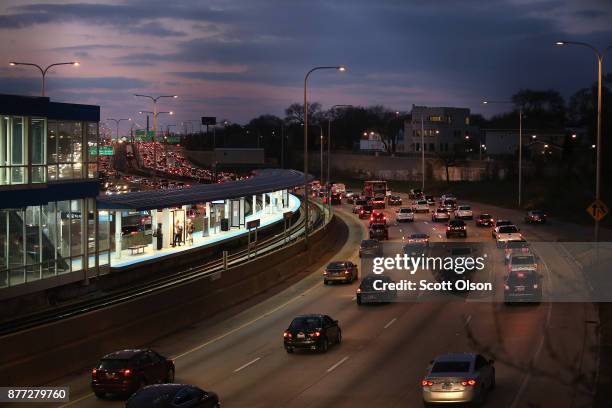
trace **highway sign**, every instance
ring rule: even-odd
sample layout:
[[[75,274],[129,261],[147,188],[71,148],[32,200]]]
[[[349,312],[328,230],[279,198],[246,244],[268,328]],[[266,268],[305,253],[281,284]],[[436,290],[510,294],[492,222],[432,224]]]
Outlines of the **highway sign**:
[[[595,200],[586,210],[596,221],[599,221],[605,217],[609,211],[608,207],[606,205],[603,201],[599,200]]]
[[[98,148],[94,147],[89,147],[89,152],[90,156],[95,156],[99,152],[100,157],[101,156],[112,156],[113,154],[113,147],[111,146],[99,146]]]
[[[216,125],[216,117],[202,117],[202,125],[209,125],[213,126]]]

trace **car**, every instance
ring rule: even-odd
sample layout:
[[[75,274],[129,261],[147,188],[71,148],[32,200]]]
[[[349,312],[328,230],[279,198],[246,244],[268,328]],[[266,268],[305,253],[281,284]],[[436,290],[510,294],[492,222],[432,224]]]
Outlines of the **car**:
[[[389,195],[387,198],[387,200],[388,204],[394,206],[398,205],[402,205],[402,200],[400,196],[398,195]]]
[[[430,207],[435,205],[435,200],[433,195],[425,195],[425,199]]]
[[[447,200],[451,200],[455,201],[457,200],[455,196],[453,194],[449,194],[447,193],[442,195],[441,195],[439,199],[439,206],[443,206],[444,202]]]
[[[429,206],[426,200],[418,200],[413,203],[412,209],[413,208],[414,213],[423,212],[428,213],[429,211]]]
[[[326,286],[331,282],[338,282],[351,283],[358,278],[358,267],[350,261],[333,261],[328,264],[323,273],[324,283]]]
[[[105,355],[91,371],[91,387],[95,395],[99,398],[104,398],[107,394],[130,395],[146,385],[165,382],[170,383],[174,381],[175,369],[173,361],[149,349],[125,349]]]
[[[495,221],[491,214],[485,213],[481,213],[476,217],[476,221],[475,222],[477,227],[488,227],[492,226]]]
[[[506,241],[522,239],[522,235],[520,232],[519,228],[513,225],[506,225],[497,228],[497,232],[495,238],[497,246],[501,248],[504,245]]]
[[[371,201],[371,203],[374,208],[378,208],[383,209],[385,208],[385,196],[381,195],[377,195],[379,196],[375,196]]]
[[[382,284],[395,283],[389,276],[383,275],[375,275],[371,274],[363,278],[356,292],[356,301],[357,305],[361,305],[365,303],[381,303],[394,301],[397,297],[397,291],[388,289],[387,285],[384,290],[378,289],[380,290],[375,289],[375,282],[379,281],[376,285],[378,287]]]
[[[342,197],[341,193],[332,193],[330,199],[330,204],[333,205],[341,205],[342,203]]]
[[[352,204],[353,204],[355,200],[360,196],[348,188],[343,195],[346,197],[347,203]]]
[[[330,316],[321,314],[312,314],[308,315],[301,315],[294,318],[287,329],[284,331],[283,336],[284,347],[287,353],[292,353],[297,349],[305,349],[326,352],[331,344],[340,344],[342,338],[341,329],[337,320],[333,320]]]
[[[449,238],[457,235],[466,238],[467,236],[467,227],[464,221],[455,219],[456,220],[450,220],[447,225],[446,233],[446,237]]]
[[[511,221],[509,220],[499,219],[493,222],[492,236],[494,239],[496,235],[499,228],[499,227],[504,226],[508,226],[513,225],[515,224]]]
[[[443,208],[437,208],[432,214],[432,222],[447,221],[451,220],[450,219],[449,211]]]
[[[525,217],[525,222],[531,224],[542,224],[547,222],[547,216],[543,211],[539,210],[530,210],[532,211],[528,211]]]
[[[370,225],[369,232],[369,239],[388,240],[389,238],[389,234],[387,225],[382,223],[375,223]]]
[[[508,271],[529,270],[538,270],[538,263],[534,254],[530,253],[514,253],[509,257],[508,266]]]
[[[382,223],[386,224],[386,217],[384,213],[382,212],[377,211],[373,211],[369,219],[369,225],[371,225],[375,223]]]
[[[513,270],[509,271],[504,280],[504,303],[517,302],[539,302],[542,298],[542,294],[541,275],[535,270],[530,269],[526,270]]]
[[[454,211],[457,207],[457,203],[455,199],[445,199],[442,203],[441,207],[446,209],[450,211]]]
[[[380,257],[383,253],[381,244],[378,240],[374,239],[366,239],[361,241],[359,249],[359,257],[362,258]]]
[[[409,199],[416,200],[421,199],[423,196],[423,191],[420,189],[411,189],[409,193]]]
[[[396,211],[395,218],[397,223],[406,222],[413,222],[414,220],[414,213],[412,209],[408,207],[401,207]]]
[[[526,254],[531,252],[529,243],[523,239],[513,240],[506,241],[503,247],[505,255],[504,258],[505,263],[507,264],[511,255],[517,253]]]
[[[127,408],[159,408],[174,407],[197,408],[219,408],[221,407],[218,395],[211,391],[206,391],[193,385],[181,384],[157,384],[147,386],[138,391],[129,398],[125,406]]]
[[[465,219],[472,220],[473,218],[473,213],[470,206],[468,205],[459,205],[455,211],[455,218],[458,219]]]
[[[429,243],[429,235],[424,233],[413,233],[409,235],[407,239],[408,243],[417,243],[421,242],[427,244],[428,247]]]
[[[419,257],[424,254],[427,250],[428,246],[428,243],[424,242],[410,242],[403,246],[403,252],[410,257]]]
[[[360,198],[356,198],[353,202],[354,206],[353,204],[352,212],[356,214],[358,214],[361,209],[364,205],[368,205],[368,202],[365,200]]]
[[[487,393],[495,388],[495,369],[493,360],[488,360],[480,354],[472,353],[449,353],[438,356],[431,361],[426,375],[422,381],[422,397],[425,405],[435,404],[462,403],[479,403],[483,402]]]
[[[372,205],[367,204],[362,206],[361,207],[358,214],[359,214],[359,218],[362,219],[368,218],[372,213],[373,212],[373,208]]]

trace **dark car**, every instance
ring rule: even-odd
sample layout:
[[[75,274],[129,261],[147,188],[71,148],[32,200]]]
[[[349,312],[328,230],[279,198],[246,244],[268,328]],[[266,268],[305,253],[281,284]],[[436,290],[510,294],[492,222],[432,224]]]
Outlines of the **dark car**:
[[[369,232],[369,239],[387,240],[389,239],[388,228],[386,224],[380,223],[375,223],[370,225]]]
[[[485,213],[481,213],[483,214],[479,214],[475,221],[476,225],[476,226],[483,227],[488,227],[492,226],[495,220],[493,219],[492,215]]]
[[[328,284],[330,282],[334,282],[338,281],[347,283],[351,283],[357,279],[358,275],[358,270],[357,266],[350,261],[334,261],[330,262],[323,273],[324,279],[324,284]]]
[[[175,368],[172,360],[168,359],[149,349],[129,349],[115,352],[107,355],[102,358],[96,367],[91,370],[91,387],[97,397],[102,398],[107,394],[117,394],[130,395],[145,385],[165,382],[170,383],[174,381]]]
[[[169,408],[173,407],[190,408],[220,408],[220,403],[218,395],[213,392],[203,390],[193,385],[177,384],[159,384],[147,386],[138,391],[130,397],[126,403],[126,408]]]
[[[541,276],[537,271],[528,269],[529,270],[512,270],[506,275],[504,285],[504,300],[506,303],[515,302],[521,302],[525,301],[530,302],[537,302],[541,301],[542,295]]]
[[[404,245],[403,249],[404,253],[410,257],[419,257],[424,254],[425,254],[428,248],[428,243],[424,242],[413,242],[405,245]]]
[[[288,353],[292,353],[296,349],[306,349],[326,352],[330,344],[341,344],[342,335],[338,322],[327,315],[316,314],[310,315],[303,315],[295,317],[283,335],[285,348]]]
[[[447,223],[446,237],[449,238],[452,236],[458,236],[466,238],[467,236],[467,228],[466,223],[462,220],[452,220]]]
[[[368,203],[366,200],[359,198],[355,198],[353,207],[352,212],[355,213],[359,213],[363,206],[368,205]]]
[[[374,303],[391,302],[397,298],[397,290],[390,290],[387,285],[382,289],[383,284],[395,283],[389,276],[383,275],[368,275],[362,279],[356,293],[356,302],[358,306],[364,303]]]
[[[367,205],[363,205],[359,211],[359,218],[362,219],[368,218],[372,213],[373,211],[373,206],[369,204]]]
[[[386,223],[386,217],[383,212],[374,211],[371,215],[369,219],[369,224],[371,225],[375,223]]]
[[[547,216],[543,211],[539,210],[530,210],[532,211],[528,211],[525,217],[525,221],[526,223],[535,224],[541,224],[546,223],[547,219]]]
[[[374,239],[367,239],[361,241],[359,249],[359,258],[366,258],[377,257],[382,256],[382,245],[378,240]]]
[[[398,195],[390,195],[387,200],[389,205],[393,205],[394,206],[398,205],[402,205],[402,200],[400,196]]]
[[[341,205],[342,203],[342,195],[339,193],[333,193],[331,194],[330,203],[332,205]]]

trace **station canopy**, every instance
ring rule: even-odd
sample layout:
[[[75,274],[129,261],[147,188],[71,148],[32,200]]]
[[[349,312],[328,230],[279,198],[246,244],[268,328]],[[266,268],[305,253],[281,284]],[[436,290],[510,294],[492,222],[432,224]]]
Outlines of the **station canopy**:
[[[120,210],[124,209],[139,210],[148,210],[177,207],[220,200],[233,199],[287,189],[302,185],[304,181],[303,173],[295,170],[277,169],[267,169],[263,170],[256,170],[250,178],[246,179],[213,184],[198,184],[180,189],[151,190],[114,195],[106,195],[97,197],[97,207],[101,210]],[[308,181],[312,181],[312,175]]]

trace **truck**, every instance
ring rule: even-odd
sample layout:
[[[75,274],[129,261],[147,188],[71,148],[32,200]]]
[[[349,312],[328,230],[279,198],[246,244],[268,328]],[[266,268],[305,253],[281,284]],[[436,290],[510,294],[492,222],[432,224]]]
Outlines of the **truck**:
[[[377,181],[364,181],[363,194],[366,196],[371,196],[373,197],[378,195],[382,195],[386,196],[391,194],[391,191],[387,189],[387,181],[382,181],[377,180]]]

